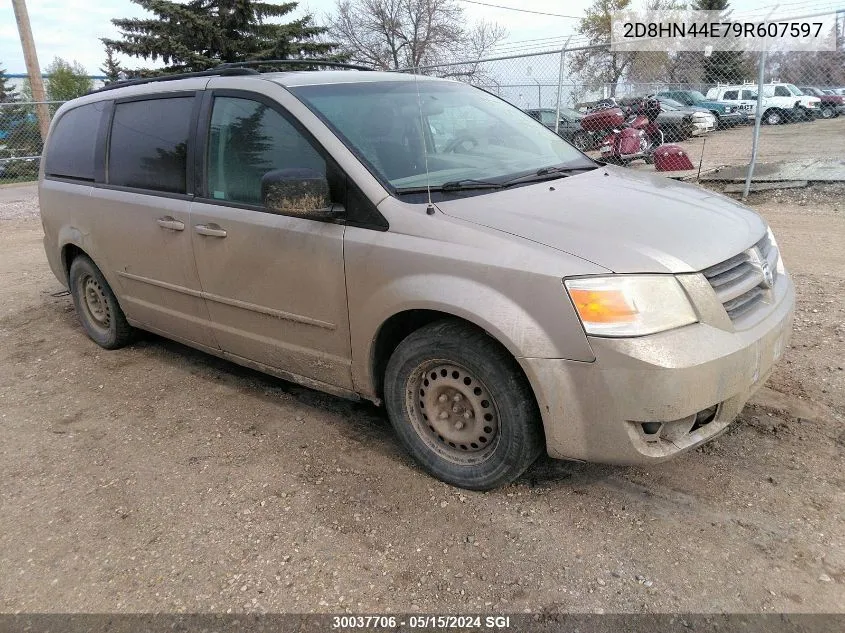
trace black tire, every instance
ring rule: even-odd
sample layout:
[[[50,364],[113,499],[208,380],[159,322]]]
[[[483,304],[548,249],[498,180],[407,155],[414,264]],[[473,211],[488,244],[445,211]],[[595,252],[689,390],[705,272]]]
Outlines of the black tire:
[[[517,478],[534,462],[545,448],[540,415],[531,389],[515,360],[501,345],[482,331],[457,320],[444,320],[427,325],[411,334],[400,343],[389,360],[385,373],[384,398],[390,420],[403,445],[425,470],[435,477],[454,486],[475,490],[487,490],[508,484]]]
[[[573,146],[580,151],[584,152],[589,149],[592,142],[590,137],[587,133],[583,132],[577,132],[573,135],[572,142]]]
[[[69,282],[70,291],[79,320],[89,337],[101,347],[111,350],[121,348],[133,340],[136,331],[128,323],[112,290],[100,271],[90,258],[84,255],[79,255],[70,263]]]
[[[763,120],[766,124],[771,125],[777,125],[783,123],[784,119],[782,112],[776,108],[772,108],[764,112],[763,116]]]

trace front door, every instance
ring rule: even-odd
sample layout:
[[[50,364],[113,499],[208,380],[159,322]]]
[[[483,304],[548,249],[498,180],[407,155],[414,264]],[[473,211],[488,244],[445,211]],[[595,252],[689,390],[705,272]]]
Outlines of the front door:
[[[263,206],[262,179],[267,173],[296,169],[326,177],[334,198],[342,197],[341,179],[332,163],[282,108],[268,98],[248,93],[218,91],[210,93],[210,107],[206,107],[208,124],[200,132],[205,144],[204,197],[196,199],[191,208],[191,234],[202,290],[221,349],[235,356],[302,377],[351,390],[351,358],[343,252],[344,225],[337,223],[281,214]]]

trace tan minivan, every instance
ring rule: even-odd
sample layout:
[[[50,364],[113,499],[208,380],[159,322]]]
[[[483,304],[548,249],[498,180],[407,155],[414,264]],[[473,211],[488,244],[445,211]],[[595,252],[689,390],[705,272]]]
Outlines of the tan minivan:
[[[110,350],[128,344],[138,327],[267,373],[340,396],[383,403],[400,440],[425,469],[446,482],[472,489],[488,489],[516,479],[545,449],[552,457],[623,464],[657,462],[690,449],[724,431],[785,350],[791,328],[794,292],[770,229],[755,212],[723,196],[669,179],[596,163],[529,116],[488,92],[454,81],[348,69],[260,73],[243,65],[180,76],[118,84],[65,104],[54,118],[41,167],[40,201],[48,260],[58,279],[69,286],[82,325],[95,342]]]

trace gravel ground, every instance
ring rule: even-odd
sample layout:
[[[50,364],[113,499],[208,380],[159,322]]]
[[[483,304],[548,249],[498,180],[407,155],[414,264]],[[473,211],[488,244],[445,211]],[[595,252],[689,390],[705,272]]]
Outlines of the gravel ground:
[[[845,212],[842,189],[831,187],[753,197],[751,201],[773,226],[796,284],[799,302],[793,342],[773,376],[725,436],[677,460],[649,468],[624,468],[541,460],[517,484],[486,494],[454,489],[425,476],[401,450],[382,411],[275,380],[150,335],[120,352],[102,351],[84,336],[68,297],[46,267],[32,187],[0,188],[0,570],[0,612],[20,611],[444,612],[794,612],[845,611],[845,325]]]

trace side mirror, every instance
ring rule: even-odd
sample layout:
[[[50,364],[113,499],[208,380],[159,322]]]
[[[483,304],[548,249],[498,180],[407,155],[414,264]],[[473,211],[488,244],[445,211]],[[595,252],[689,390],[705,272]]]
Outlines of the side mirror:
[[[287,215],[294,215],[312,219],[330,220],[339,218],[343,213],[342,205],[333,205],[330,199],[328,181],[324,175],[314,170],[305,168],[290,168],[267,172],[261,179],[261,196],[264,205],[268,210]]]

